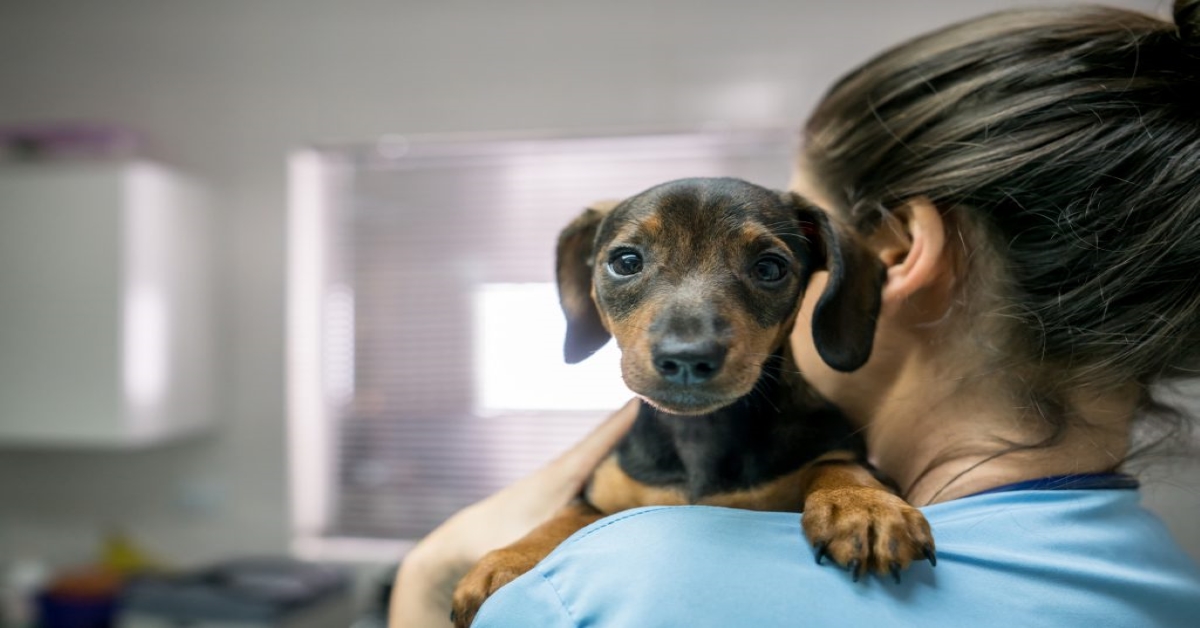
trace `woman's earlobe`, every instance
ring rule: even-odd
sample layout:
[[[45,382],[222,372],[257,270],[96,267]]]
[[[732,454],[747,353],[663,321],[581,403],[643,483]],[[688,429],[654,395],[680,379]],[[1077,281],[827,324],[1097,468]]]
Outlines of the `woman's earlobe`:
[[[906,299],[947,275],[948,267],[945,221],[936,206],[927,197],[918,197],[895,209],[872,238],[875,250],[886,267],[886,277],[882,294],[884,302]]]

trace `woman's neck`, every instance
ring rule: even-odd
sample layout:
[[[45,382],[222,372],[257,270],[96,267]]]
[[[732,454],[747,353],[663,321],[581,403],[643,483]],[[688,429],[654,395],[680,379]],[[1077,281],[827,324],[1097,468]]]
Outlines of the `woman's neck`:
[[[1007,387],[986,376],[974,378],[949,377],[945,370],[925,368],[919,362],[906,364],[874,407],[879,410],[866,425],[867,448],[875,465],[899,484],[906,499],[918,506],[955,499],[1010,483],[1050,476],[1111,471],[1119,467],[1128,450],[1129,424],[1139,399],[1136,390],[1104,391],[1079,390],[1051,408],[1007,393]]]

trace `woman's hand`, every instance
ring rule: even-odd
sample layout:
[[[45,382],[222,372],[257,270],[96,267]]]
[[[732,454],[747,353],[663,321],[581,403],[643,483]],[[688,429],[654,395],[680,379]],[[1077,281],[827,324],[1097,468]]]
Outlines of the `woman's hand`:
[[[545,466],[493,495],[458,512],[427,536],[408,553],[397,573],[392,594],[389,617],[389,628],[421,628],[450,625],[451,596],[458,581],[486,552],[511,544],[542,523],[577,496],[592,472],[627,431],[637,414],[637,403],[634,399],[612,415],[579,443]]]

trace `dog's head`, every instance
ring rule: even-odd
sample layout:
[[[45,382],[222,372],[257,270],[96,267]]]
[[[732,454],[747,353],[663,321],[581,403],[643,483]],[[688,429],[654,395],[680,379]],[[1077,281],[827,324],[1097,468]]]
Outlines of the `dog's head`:
[[[803,293],[813,270],[826,268],[831,276],[813,314],[813,337],[819,354],[832,368],[847,372],[860,367],[871,353],[883,271],[877,260],[822,212],[795,194],[777,192],[736,179],[685,179],[659,185],[621,202],[588,209],[561,232],[557,250],[557,274],[561,303],[568,322],[564,352],[567,363],[579,362],[615,337],[622,352],[622,373],[627,386],[654,406],[674,414],[705,414],[730,404],[751,391],[761,375],[763,363],[786,343]]]

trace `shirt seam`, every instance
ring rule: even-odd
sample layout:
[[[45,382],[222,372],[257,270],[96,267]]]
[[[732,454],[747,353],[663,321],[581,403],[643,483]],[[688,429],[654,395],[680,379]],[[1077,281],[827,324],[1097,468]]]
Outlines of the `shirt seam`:
[[[660,506],[659,507],[645,508],[619,516],[609,518],[600,525],[590,529],[586,533],[576,537],[572,541],[572,543],[587,537],[609,526],[630,518],[642,515],[665,510],[669,510],[672,507]]]
[[[562,595],[546,573],[539,569],[538,574],[541,579],[550,589],[559,603],[563,613],[566,617],[570,625],[577,628],[582,625],[575,619]]]

